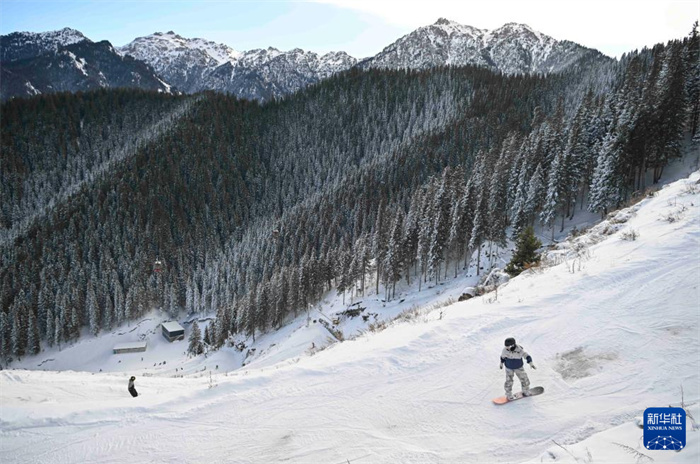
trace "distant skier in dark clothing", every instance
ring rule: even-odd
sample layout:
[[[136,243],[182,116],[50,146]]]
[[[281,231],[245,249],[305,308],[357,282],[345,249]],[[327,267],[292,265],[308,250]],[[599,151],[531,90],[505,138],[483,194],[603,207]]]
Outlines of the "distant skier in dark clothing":
[[[517,345],[514,338],[507,338],[505,341],[505,347],[502,352],[500,360],[500,367],[502,370],[505,363],[506,369],[506,376],[505,389],[506,397],[510,400],[516,399],[512,392],[514,375],[517,375],[521,383],[523,395],[528,397],[530,394],[529,390],[530,382],[524,369],[523,357],[532,369],[536,369],[531,357],[520,345]]]
[[[136,377],[132,376],[129,381],[128,388],[129,393],[133,396],[131,397],[137,397],[138,395],[134,385],[135,379],[135,378]]]

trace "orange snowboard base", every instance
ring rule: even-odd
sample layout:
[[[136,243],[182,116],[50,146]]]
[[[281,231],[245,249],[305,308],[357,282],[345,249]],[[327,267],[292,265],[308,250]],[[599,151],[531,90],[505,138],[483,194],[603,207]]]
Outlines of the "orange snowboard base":
[[[527,396],[525,396],[520,392],[515,393],[515,399],[510,400],[505,396],[498,397],[493,399],[493,403],[499,405],[518,400],[524,398],[532,396],[536,396],[541,394],[545,391],[543,387],[535,387],[530,389],[530,394]]]

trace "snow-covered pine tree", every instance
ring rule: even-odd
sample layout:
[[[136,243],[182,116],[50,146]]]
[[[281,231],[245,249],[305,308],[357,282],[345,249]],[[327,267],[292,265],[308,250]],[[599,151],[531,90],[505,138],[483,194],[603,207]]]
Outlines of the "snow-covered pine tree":
[[[487,218],[485,217],[487,213],[486,202],[487,204],[486,192],[480,189],[477,194],[476,199],[475,214],[474,212],[473,224],[470,236],[470,241],[468,246],[469,250],[477,250],[477,254],[476,275],[480,275],[481,265],[481,246],[485,239],[487,227]]]
[[[622,188],[621,183],[625,181],[620,178],[624,175],[620,172],[622,167],[622,147],[621,136],[615,129],[613,132],[607,134],[603,143],[592,179],[590,189],[588,211],[601,213],[601,217],[605,216],[609,210],[619,204],[622,200]]]
[[[404,265],[405,253],[403,242],[404,214],[403,210],[399,207],[396,211],[388,237],[387,252],[385,258],[384,267],[387,287],[391,289],[387,291],[387,300],[392,299],[395,295],[396,282],[401,278],[401,273]]]
[[[266,281],[257,286],[256,308],[255,317],[255,325],[257,329],[264,333],[266,332],[269,326],[270,318],[269,316],[270,312],[270,302],[269,281]]]
[[[210,332],[210,327],[211,326],[207,325],[204,330],[203,343],[207,346],[211,347],[212,345],[212,338]]]
[[[419,283],[419,291],[423,282],[427,280],[428,256],[432,231],[433,222],[432,199],[434,195],[436,186],[433,178],[428,183],[424,194],[422,196],[422,201],[419,225],[416,258],[420,276]]]
[[[383,271],[382,266],[385,258],[386,248],[386,228],[384,216],[385,214],[385,203],[383,198],[380,202],[373,231],[372,249],[372,253],[375,259],[376,267],[376,293],[379,294],[379,284],[381,279],[381,275]]]
[[[53,306],[52,299],[48,297],[50,290],[47,289],[46,284],[48,280],[45,275],[42,281],[43,283],[40,288],[37,300],[37,320],[39,331],[41,338],[45,338],[47,333],[46,324],[49,316],[47,316],[49,308]]]
[[[544,171],[542,165],[538,163],[528,185],[527,196],[523,212],[526,222],[531,223],[536,215],[540,211],[546,191],[546,188],[544,176]]]
[[[87,310],[89,319],[90,329],[91,333],[96,337],[101,328],[101,314],[100,314],[94,287],[92,279],[88,283],[86,298]]]
[[[530,141],[528,137],[521,146],[520,153],[518,159],[519,165],[517,179],[517,185],[513,202],[511,209],[511,223],[513,227],[513,237],[517,237],[522,230],[527,224],[528,220],[526,212],[526,207],[528,195],[528,188],[530,180]]]
[[[299,311],[302,307],[299,296],[299,291],[300,283],[299,270],[297,266],[293,266],[290,268],[288,268],[289,275],[289,281],[287,301],[293,312],[295,319],[297,316]]]
[[[349,252],[346,252],[341,246],[341,251],[338,252],[335,265],[336,268],[334,273],[337,277],[336,282],[336,288],[339,293],[342,293],[342,300],[345,305],[345,293],[350,288],[352,280],[351,271],[351,256]]]
[[[193,322],[188,342],[189,340],[188,351],[189,353],[195,356],[202,354],[204,352],[204,348],[202,342],[202,336],[201,331],[198,324],[196,320]]]
[[[471,240],[471,234],[473,227],[474,212],[476,208],[476,190],[474,186],[474,179],[471,175],[463,187],[457,207],[455,209],[459,208],[459,217],[454,217],[457,222],[455,231],[456,235],[457,245],[464,259],[464,268],[468,269],[472,251],[469,247]]]
[[[25,354],[26,340],[26,328],[22,325],[22,321],[19,315],[19,313],[16,302],[10,310],[10,314],[12,315],[11,336],[11,351],[13,355],[19,358]]]
[[[696,20],[688,37],[684,56],[686,77],[685,81],[686,97],[688,104],[688,127],[695,147],[700,147],[700,34],[698,30],[698,21]]]
[[[46,325],[44,337],[48,346],[52,347],[54,343],[54,336],[55,326],[54,328],[55,316],[54,311],[55,305],[51,304],[47,306]],[[2,337],[1,328],[0,330],[0,338]]]
[[[28,354],[37,355],[40,351],[40,337],[39,330],[35,314],[30,310],[28,316],[27,339],[27,350]]]
[[[0,310],[0,361],[5,362],[11,355],[11,323],[10,325],[8,314]]]
[[[440,281],[441,264],[445,259],[445,250],[447,246],[447,241],[449,237],[450,203],[451,196],[449,191],[449,185],[448,181],[450,174],[449,169],[445,169],[443,173],[435,194],[432,200],[432,204],[431,209],[433,212],[432,230],[428,250],[428,270],[431,277],[434,276],[436,284]]]
[[[418,241],[420,218],[420,207],[422,203],[422,189],[418,189],[411,197],[411,203],[408,212],[404,221],[404,227],[402,241],[404,243],[405,259],[404,263],[405,267],[406,282],[410,285],[410,267],[412,263],[416,262],[416,256]]]
[[[680,157],[682,142],[686,126],[687,108],[685,76],[682,43],[673,40],[669,45],[665,54],[663,65],[659,79],[660,105],[660,123],[664,129],[661,134],[663,142],[660,159],[656,160],[655,166],[654,183],[658,182],[665,166],[670,160]]]
[[[488,209],[489,225],[487,233],[487,239],[498,246],[505,247],[507,242],[506,231],[508,223],[507,204],[508,206],[508,189],[509,163],[515,139],[515,135],[510,133],[510,136],[505,140],[490,178]]]

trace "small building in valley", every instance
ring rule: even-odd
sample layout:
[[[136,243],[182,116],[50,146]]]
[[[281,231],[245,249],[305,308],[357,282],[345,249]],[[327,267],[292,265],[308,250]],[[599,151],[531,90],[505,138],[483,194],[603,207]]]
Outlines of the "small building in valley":
[[[184,339],[184,328],[180,324],[175,321],[168,322],[161,323],[162,329],[162,334],[164,338],[171,342],[178,340]]]
[[[147,348],[147,341],[137,342],[123,343],[115,345],[113,349],[113,354],[119,354],[139,352],[145,352]]]

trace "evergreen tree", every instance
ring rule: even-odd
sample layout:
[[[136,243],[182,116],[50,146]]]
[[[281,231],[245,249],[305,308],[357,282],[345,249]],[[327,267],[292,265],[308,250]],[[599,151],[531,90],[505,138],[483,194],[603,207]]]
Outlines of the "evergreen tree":
[[[11,336],[12,354],[20,358],[25,354],[26,340],[26,328],[22,325],[22,320],[19,315],[19,312],[15,306],[14,311],[10,310],[13,315],[11,330]]]
[[[202,341],[202,336],[201,331],[198,325],[196,319],[192,325],[192,329],[189,337],[189,341],[188,352],[195,356],[202,354],[204,351],[204,347]]]
[[[500,246],[505,246],[507,241],[506,233],[506,229],[508,225],[508,177],[510,172],[508,163],[515,150],[516,138],[512,133],[504,143],[490,179],[488,208],[489,226],[487,234],[488,240]]]
[[[686,85],[686,97],[688,104],[688,127],[692,137],[695,147],[700,146],[700,34],[698,31],[698,21],[696,20],[688,37],[685,55]]]
[[[45,338],[48,346],[51,347],[54,345],[55,339],[54,337],[55,333],[55,329],[54,324],[55,323],[54,306],[53,304],[49,304],[47,308]],[[0,335],[1,338],[1,332]]]
[[[433,217],[428,250],[428,266],[429,274],[435,277],[436,285],[439,281],[441,264],[445,259],[445,251],[449,234],[450,206],[449,202],[450,198],[448,190],[448,181],[449,171],[444,171],[432,202],[431,210],[433,213]]]
[[[534,230],[531,226],[527,226],[520,234],[516,242],[516,250],[511,260],[504,270],[512,276],[517,276],[532,265],[538,264],[541,256],[536,252],[542,245],[540,241],[535,237]]]
[[[12,350],[11,337],[11,325],[9,321],[8,315],[4,312],[0,310],[0,361],[4,361],[11,357]]]
[[[40,351],[40,338],[39,329],[37,324],[36,317],[33,312],[29,311],[29,318],[27,330],[27,350],[28,354],[37,355]]]
[[[396,281],[400,280],[405,258],[404,253],[404,249],[402,240],[404,224],[404,215],[403,211],[400,207],[396,213],[389,233],[387,251],[385,258],[384,266],[386,277],[386,283],[391,289],[386,298],[390,299],[395,296]]]
[[[376,293],[379,294],[379,283],[381,279],[382,266],[385,259],[386,247],[386,236],[384,214],[385,216],[385,207],[383,198],[379,206],[373,231],[372,254],[374,255],[376,266]]]
[[[86,301],[87,305],[87,310],[89,317],[90,330],[93,335],[97,336],[101,327],[101,317],[97,301],[97,297],[95,291],[92,280],[88,281],[87,297]]]
[[[209,325],[205,326],[203,341],[206,346],[212,346],[212,338],[210,333]]]
[[[527,222],[532,222],[537,213],[540,211],[546,192],[544,173],[542,165],[538,164],[531,178],[528,186],[526,202],[524,207],[523,214]]]
[[[599,212],[604,217],[610,209],[618,205],[623,200],[624,184],[623,160],[621,135],[616,131],[606,135],[596,166],[591,183],[588,209],[592,212]]]

